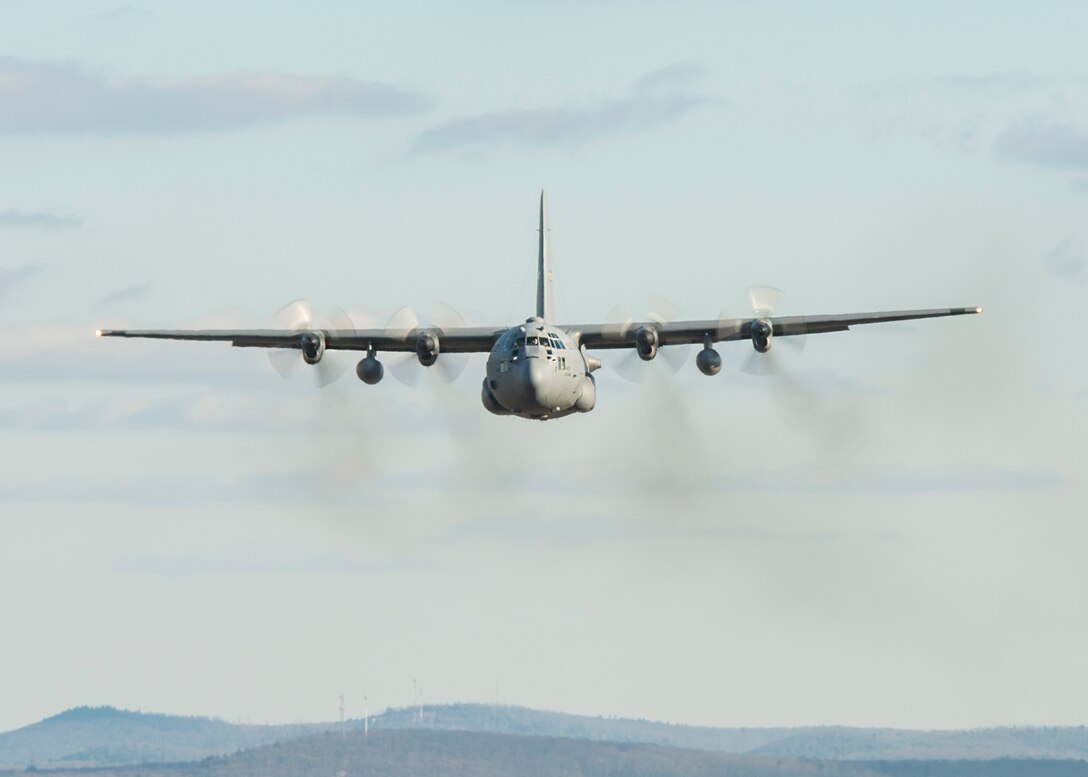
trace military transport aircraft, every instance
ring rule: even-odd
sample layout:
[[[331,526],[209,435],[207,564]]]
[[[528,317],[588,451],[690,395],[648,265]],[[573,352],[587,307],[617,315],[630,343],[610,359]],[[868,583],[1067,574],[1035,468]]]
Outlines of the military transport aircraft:
[[[586,352],[590,350],[632,349],[643,362],[653,360],[661,349],[682,345],[702,345],[694,363],[705,376],[718,375],[723,363],[713,344],[726,341],[749,340],[757,354],[767,355],[775,338],[848,330],[853,325],[982,313],[980,306],[815,316],[773,316],[774,290],[749,289],[753,310],[751,317],[680,321],[665,320],[665,316],[652,316],[644,321],[579,325],[560,324],[554,318],[546,202],[543,191],[540,199],[536,307],[536,314],[519,325],[493,327],[420,325],[413,317],[397,326],[356,330],[349,320],[340,328],[314,327],[305,313],[291,328],[244,330],[97,330],[98,336],[229,342],[234,346],[274,349],[291,359],[319,367],[327,351],[363,351],[367,355],[357,363],[356,373],[361,381],[372,386],[383,379],[384,369],[378,353],[410,353],[426,368],[459,353],[489,353],[482,389],[482,403],[490,413],[542,420],[591,411],[597,399],[593,373],[603,362]]]

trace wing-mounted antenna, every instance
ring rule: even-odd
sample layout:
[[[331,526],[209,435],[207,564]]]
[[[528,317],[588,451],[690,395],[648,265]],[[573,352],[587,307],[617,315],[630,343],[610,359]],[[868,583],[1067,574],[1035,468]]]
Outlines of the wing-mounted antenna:
[[[546,322],[554,323],[554,311],[552,287],[552,274],[549,242],[545,192],[542,189],[540,201],[538,255],[538,275],[536,315]]]

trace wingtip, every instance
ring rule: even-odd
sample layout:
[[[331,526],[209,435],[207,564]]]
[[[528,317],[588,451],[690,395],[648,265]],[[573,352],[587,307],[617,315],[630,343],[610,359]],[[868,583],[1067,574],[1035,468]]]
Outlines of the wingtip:
[[[975,307],[974,311],[976,314],[980,314],[984,311],[983,307],[979,306]]]
[[[94,333],[96,337],[102,337],[104,333],[105,332],[101,329],[96,329]]]

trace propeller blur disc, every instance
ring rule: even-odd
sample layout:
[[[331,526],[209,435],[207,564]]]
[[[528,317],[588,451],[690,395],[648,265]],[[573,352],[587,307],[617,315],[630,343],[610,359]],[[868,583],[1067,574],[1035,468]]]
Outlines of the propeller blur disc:
[[[772,316],[784,292],[774,287],[766,286],[755,286],[747,288],[747,294],[751,310],[756,317]]]
[[[657,354],[653,360],[647,362],[639,357],[637,350],[630,348],[610,359],[608,363],[618,375],[631,382],[640,383],[646,379],[648,371],[653,369],[652,364],[660,356],[667,370],[675,373],[685,364],[690,349],[689,345],[667,345],[663,344],[658,347]],[[649,299],[648,311],[645,319],[637,322],[628,312],[626,308],[620,305],[615,306],[609,311],[604,328],[605,334],[612,338],[625,339],[631,335],[632,331],[642,323],[663,326],[680,318],[681,314],[678,306],[662,296],[654,295]]]
[[[669,300],[659,295],[652,295],[650,301],[648,317],[650,321],[663,325],[681,319],[682,315],[680,308]],[[690,351],[690,344],[678,344],[676,345],[663,345],[658,348],[658,356],[662,357],[673,373],[678,372],[686,362]]]
[[[772,317],[784,293],[781,289],[768,286],[754,286],[747,289],[747,296],[754,318]],[[781,362],[773,350],[761,354],[753,350],[744,361],[741,369],[746,373],[757,376],[764,376],[776,374],[781,370]],[[787,347],[799,352],[803,350],[806,339],[806,334],[775,337],[774,343],[784,343]],[[723,334],[722,329],[726,326],[723,322],[719,327],[719,337]]]
[[[418,361],[414,351],[389,353],[385,358],[385,362],[394,378],[403,384],[409,386],[417,385],[421,376]],[[412,331],[419,328],[419,317],[410,306],[403,306],[395,311],[386,322],[385,328],[391,330],[391,334],[398,339],[407,338]]]
[[[469,362],[469,354],[457,353],[440,352],[435,365],[443,382],[452,383],[465,371]],[[430,319],[432,324],[439,330],[440,344],[441,346],[441,334],[450,329],[465,327],[466,323],[465,317],[457,310],[450,305],[439,302],[434,306]]]
[[[297,299],[282,307],[273,317],[274,328],[296,331],[300,336],[306,332],[315,330],[334,331],[346,336],[352,336],[356,330],[351,317],[341,308],[335,306],[327,317],[328,326],[315,326],[311,303],[305,299]],[[326,350],[313,369],[312,374],[318,387],[325,387],[336,381],[347,371],[348,363],[344,357]],[[286,379],[304,360],[300,348],[273,348],[267,350],[268,359],[275,370]]]
[[[467,354],[455,353],[446,353],[441,350],[442,332],[465,326],[465,319],[455,308],[443,303],[438,303],[434,307],[428,324],[423,324],[415,310],[407,306],[400,308],[392,314],[386,324],[386,328],[393,331],[394,336],[403,339],[409,337],[415,331],[435,330],[439,343],[439,353],[432,369],[421,365],[414,350],[389,354],[385,361],[396,380],[408,386],[416,386],[427,371],[443,382],[449,383],[454,381],[467,369],[469,358]]]

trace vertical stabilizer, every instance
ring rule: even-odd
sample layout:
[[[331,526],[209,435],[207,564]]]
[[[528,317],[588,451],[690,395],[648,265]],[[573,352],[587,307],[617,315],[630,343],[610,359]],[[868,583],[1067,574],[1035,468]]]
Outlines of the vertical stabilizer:
[[[536,315],[548,323],[554,323],[554,310],[552,288],[552,277],[545,194],[542,189],[540,201],[539,230],[538,273]]]

